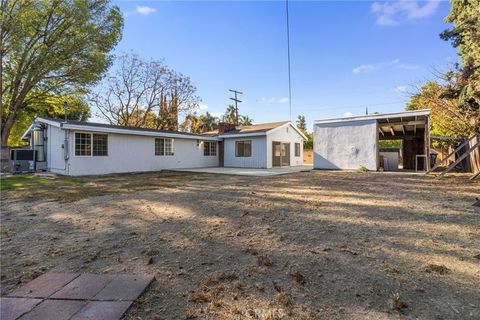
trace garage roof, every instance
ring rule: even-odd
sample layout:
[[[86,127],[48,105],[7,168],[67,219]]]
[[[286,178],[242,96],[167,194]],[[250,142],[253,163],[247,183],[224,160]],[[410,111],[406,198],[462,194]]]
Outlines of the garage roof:
[[[417,121],[421,118],[424,119],[430,115],[430,109],[421,109],[423,110],[406,111],[397,113],[377,114],[368,115],[336,118],[329,119],[315,120],[314,123],[317,124],[329,123],[344,122],[356,121],[371,120],[379,120],[379,122],[391,122],[395,118],[399,119],[417,117]]]

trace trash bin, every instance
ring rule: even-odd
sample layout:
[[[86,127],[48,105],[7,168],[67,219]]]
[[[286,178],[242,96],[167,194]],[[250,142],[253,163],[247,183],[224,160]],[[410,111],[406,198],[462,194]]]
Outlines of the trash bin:
[[[437,156],[437,153],[430,153],[430,161],[431,167],[432,169],[435,165]]]

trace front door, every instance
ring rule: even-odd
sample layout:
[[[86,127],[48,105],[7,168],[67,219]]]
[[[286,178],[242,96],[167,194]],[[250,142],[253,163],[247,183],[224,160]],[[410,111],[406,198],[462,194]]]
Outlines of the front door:
[[[275,167],[280,167],[281,165],[281,144],[282,143],[273,141],[272,144],[272,166]]]
[[[288,143],[283,143],[275,141],[272,141],[272,166],[275,167],[290,166],[290,144]]]
[[[282,153],[281,160],[281,166],[290,166],[290,143],[282,143],[281,146],[281,155]]]

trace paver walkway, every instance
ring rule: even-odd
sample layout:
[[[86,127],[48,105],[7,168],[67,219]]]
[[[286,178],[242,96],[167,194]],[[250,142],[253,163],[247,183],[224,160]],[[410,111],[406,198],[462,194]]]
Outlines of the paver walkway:
[[[46,273],[12,292],[5,297],[0,298],[0,320],[7,320],[88,320],[118,320],[128,309],[135,299],[139,297],[153,280],[153,276],[143,275],[108,275],[65,273]]]

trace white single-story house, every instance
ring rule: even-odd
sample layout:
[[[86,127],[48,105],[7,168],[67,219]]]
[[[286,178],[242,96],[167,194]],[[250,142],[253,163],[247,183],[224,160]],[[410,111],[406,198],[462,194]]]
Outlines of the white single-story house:
[[[214,167],[270,168],[284,166],[298,166],[303,164],[303,142],[307,139],[294,124],[288,121],[237,127],[233,125],[221,124],[218,130],[201,134],[197,134],[112,125],[99,123],[57,120],[59,119],[37,118],[23,135],[22,139],[29,140],[35,155],[34,166],[35,170],[41,170],[70,176],[134,172],[157,171],[167,169]]]
[[[380,114],[320,120],[314,121],[314,169],[357,169],[363,167],[369,170],[374,170],[403,167],[412,170],[428,168],[430,164],[430,139],[429,132],[430,124],[429,120],[430,110],[426,109],[398,113]],[[400,150],[402,154],[402,164],[388,162],[400,161],[399,157],[389,152],[381,152],[379,145],[380,140],[402,140],[402,146]]]

